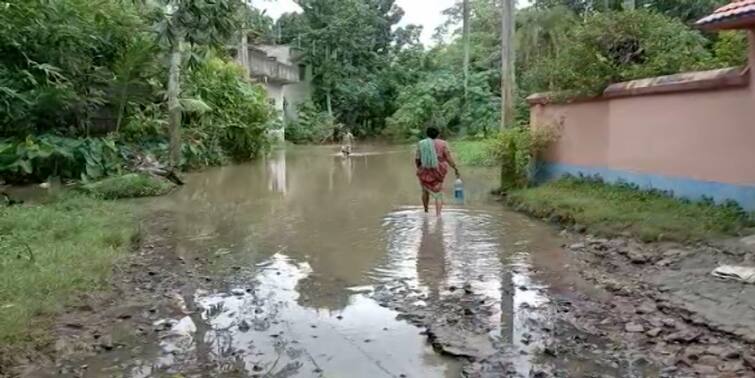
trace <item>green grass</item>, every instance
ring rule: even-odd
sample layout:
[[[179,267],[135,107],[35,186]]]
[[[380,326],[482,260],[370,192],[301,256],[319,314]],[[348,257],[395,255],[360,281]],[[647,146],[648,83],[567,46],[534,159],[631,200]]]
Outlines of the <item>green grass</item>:
[[[497,165],[492,153],[491,142],[490,140],[456,140],[450,142],[450,146],[453,156],[460,165],[474,167],[492,167]]]
[[[78,294],[103,289],[115,263],[129,248],[137,230],[134,214],[125,203],[99,200],[83,195],[68,195],[47,204],[26,205],[6,207],[0,205],[0,346],[13,348],[29,345],[41,345],[49,339],[48,328],[53,316],[74,300]]]
[[[164,179],[141,174],[132,173],[120,176],[111,177],[96,182],[83,185],[82,190],[87,193],[91,194],[104,199],[111,199],[132,198],[158,196],[166,194],[174,188],[173,184]]]
[[[572,178],[552,182],[539,187],[515,191],[509,194],[509,203],[516,209],[539,217],[557,220],[564,224],[577,224],[585,226],[590,233],[609,237],[614,236],[631,235],[645,241],[657,241],[661,240],[687,242],[711,239],[735,234],[751,224],[751,218],[736,206],[717,206],[709,202],[691,202],[678,200],[661,193],[641,191],[626,185],[610,185],[598,182],[580,180]]]

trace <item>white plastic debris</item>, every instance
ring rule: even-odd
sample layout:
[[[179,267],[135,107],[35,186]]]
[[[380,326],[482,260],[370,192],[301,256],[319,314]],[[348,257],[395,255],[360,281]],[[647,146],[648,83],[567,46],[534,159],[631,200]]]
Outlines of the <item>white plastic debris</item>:
[[[755,284],[755,267],[751,267],[735,266],[726,265],[717,268],[711,273],[716,277],[726,279],[734,280],[750,284]]]

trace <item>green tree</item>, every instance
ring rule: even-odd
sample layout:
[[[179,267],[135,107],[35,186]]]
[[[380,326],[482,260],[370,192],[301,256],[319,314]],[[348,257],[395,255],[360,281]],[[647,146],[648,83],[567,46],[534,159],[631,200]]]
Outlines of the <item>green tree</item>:
[[[381,129],[395,99],[396,90],[389,87],[394,81],[384,75],[390,71],[393,54],[396,50],[394,43],[397,33],[401,33],[402,37],[411,37],[412,30],[404,29],[394,32],[394,27],[401,19],[403,12],[392,0],[297,0],[304,12],[298,15],[285,15],[278,21],[281,31],[282,41],[299,46],[305,51],[305,62],[313,68],[314,101],[340,122],[352,126],[357,126],[366,133]]]
[[[706,40],[699,32],[691,29],[679,20],[654,12],[642,10],[638,11],[610,12],[591,14],[585,20],[569,30],[568,37],[571,42],[559,54],[558,59],[542,59],[531,70],[529,79],[533,89],[538,90],[572,91],[575,95],[595,95],[600,93],[611,83],[675,73],[704,67],[711,58],[711,54],[706,48]]]
[[[154,21],[160,43],[168,54],[169,68],[166,93],[168,109],[168,122],[170,137],[170,155],[171,165],[175,167],[179,165],[181,152],[181,118],[182,108],[179,100],[180,94],[181,71],[184,52],[189,52],[188,57],[190,64],[197,64],[202,58],[197,52],[198,47],[215,46],[221,48],[240,27],[240,20],[235,16],[244,5],[238,0],[155,0],[148,9]]]

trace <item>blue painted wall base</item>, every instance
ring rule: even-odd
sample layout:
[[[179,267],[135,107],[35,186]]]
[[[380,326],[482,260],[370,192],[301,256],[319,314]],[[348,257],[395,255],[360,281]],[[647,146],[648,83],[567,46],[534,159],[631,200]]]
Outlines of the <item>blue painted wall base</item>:
[[[586,176],[598,176],[609,183],[626,182],[635,184],[644,189],[655,189],[672,192],[674,196],[698,201],[704,197],[712,198],[719,203],[729,200],[737,201],[746,211],[755,211],[755,185],[738,185],[676,177],[649,174],[598,167],[594,167],[554,163],[540,163],[538,168],[537,181],[541,182],[551,180],[566,175],[579,176],[580,174]]]

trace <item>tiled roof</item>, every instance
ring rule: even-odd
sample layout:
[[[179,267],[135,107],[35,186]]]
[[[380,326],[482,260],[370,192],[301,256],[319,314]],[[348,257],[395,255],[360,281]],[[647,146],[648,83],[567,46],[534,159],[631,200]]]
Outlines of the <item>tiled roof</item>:
[[[755,0],[733,0],[731,3],[716,10],[714,13],[699,20],[696,24],[701,27],[713,29],[732,29],[755,25]]]

